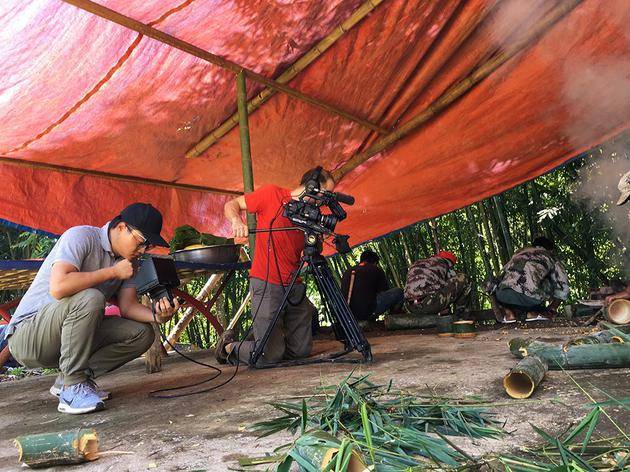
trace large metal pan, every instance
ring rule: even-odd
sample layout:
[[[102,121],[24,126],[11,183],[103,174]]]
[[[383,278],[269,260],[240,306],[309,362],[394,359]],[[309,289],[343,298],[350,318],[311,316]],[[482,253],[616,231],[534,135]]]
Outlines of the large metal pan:
[[[173,258],[177,261],[184,262],[208,264],[217,263],[233,263],[238,262],[240,254],[241,245],[235,244],[229,244],[225,245],[218,245],[208,246],[201,248],[179,250],[172,253]]]

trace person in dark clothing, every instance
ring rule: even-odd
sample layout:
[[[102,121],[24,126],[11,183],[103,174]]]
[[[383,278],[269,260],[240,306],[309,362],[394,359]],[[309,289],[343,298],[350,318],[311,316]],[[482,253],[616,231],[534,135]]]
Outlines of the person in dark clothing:
[[[365,250],[360,257],[360,264],[349,269],[342,275],[341,290],[357,320],[372,320],[389,309],[403,303],[403,289],[394,287],[390,289],[384,272],[378,265],[379,259],[378,255],[372,250]]]

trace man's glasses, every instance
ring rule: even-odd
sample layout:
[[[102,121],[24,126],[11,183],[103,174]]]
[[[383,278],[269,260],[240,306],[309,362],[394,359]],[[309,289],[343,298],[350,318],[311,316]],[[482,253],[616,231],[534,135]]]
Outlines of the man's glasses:
[[[138,245],[137,245],[139,249],[145,248],[143,249],[148,250],[153,247],[148,241],[146,237],[138,230],[128,225],[127,226],[128,230],[137,241],[139,241]]]

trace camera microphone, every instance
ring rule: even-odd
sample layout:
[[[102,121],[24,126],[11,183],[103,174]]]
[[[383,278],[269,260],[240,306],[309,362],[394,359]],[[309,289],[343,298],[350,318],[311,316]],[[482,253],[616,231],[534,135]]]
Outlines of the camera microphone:
[[[353,196],[346,194],[338,192],[334,193],[336,200],[347,205],[352,205],[355,203],[355,199]]]

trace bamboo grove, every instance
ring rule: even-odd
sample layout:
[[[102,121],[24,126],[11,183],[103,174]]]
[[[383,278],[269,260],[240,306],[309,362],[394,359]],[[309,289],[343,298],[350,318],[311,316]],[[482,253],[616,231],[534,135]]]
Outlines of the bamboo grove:
[[[354,248],[350,254],[331,256],[329,260],[333,273],[338,277],[349,267],[357,263],[361,252],[369,247],[378,253],[391,286],[404,286],[408,267],[416,260],[435,254],[435,246],[455,252],[459,257],[458,268],[468,274],[473,284],[473,309],[487,308],[489,303],[481,287],[492,276],[496,276],[515,250],[528,244],[538,235],[552,236],[569,275],[571,290],[569,302],[586,297],[588,289],[609,284],[612,280],[629,278],[630,256],[627,247],[629,231],[619,231],[620,227],[630,227],[630,216],[625,209],[625,221],[612,221],[607,215],[611,204],[594,204],[579,191],[584,181],[594,176],[605,181],[610,164],[622,169],[630,169],[630,133],[625,133],[577,157],[562,167],[500,194],[428,221],[422,221]],[[45,257],[55,240],[3,226],[0,230],[0,257],[8,259]],[[240,273],[233,277],[216,305],[215,314],[224,326],[237,310],[248,288],[247,274]],[[202,347],[213,345],[217,337],[213,329],[201,316],[196,316],[181,340]],[[307,293],[317,308],[322,306],[311,278],[306,273]],[[198,278],[188,288],[191,293],[198,292],[206,281]],[[618,175],[610,175],[611,196],[616,190]],[[20,293],[0,293],[0,301],[11,299]],[[163,327],[167,332],[177,321],[177,314],[172,322]],[[249,324],[247,315],[242,323]]]

